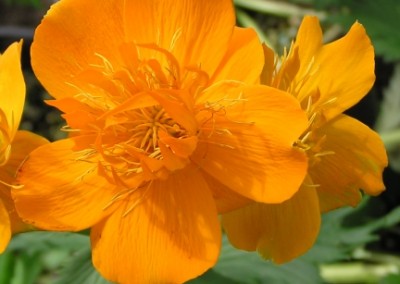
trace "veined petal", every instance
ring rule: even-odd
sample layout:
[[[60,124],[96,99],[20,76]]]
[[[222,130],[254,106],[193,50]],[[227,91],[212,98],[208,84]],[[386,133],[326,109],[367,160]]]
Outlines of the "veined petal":
[[[146,1],[125,1],[125,25],[127,37],[127,41],[132,41],[138,44],[144,44],[155,43],[160,47],[172,52],[182,66],[199,66],[209,74],[213,74],[227,50],[229,41],[232,34],[235,23],[235,16],[232,1],[228,0],[221,0],[217,1],[209,0],[198,1],[184,0],[177,1],[169,0],[160,1],[154,0],[148,0]],[[146,28],[143,28],[143,23],[146,23]]]
[[[293,50],[294,49],[298,48],[298,54],[301,62],[300,66],[301,66],[300,72],[301,76],[309,69],[310,65],[314,60],[315,56],[323,44],[323,37],[321,28],[319,22],[318,18],[315,16],[305,16],[299,28]]]
[[[11,225],[11,229],[12,233],[16,233],[28,230],[31,226],[24,223],[20,218],[16,212],[14,203],[11,197],[11,187],[4,185],[7,184],[11,185],[15,183],[16,175],[19,168],[24,161],[28,157],[29,153],[38,147],[49,142],[43,137],[27,131],[18,131],[16,134],[11,146],[11,154],[6,164],[0,168],[0,179],[4,184],[0,184],[0,198],[8,212]]]
[[[22,39],[21,41],[11,44],[1,56],[0,54],[0,104],[1,110],[4,114],[7,121],[9,134],[8,135],[11,142],[19,126],[24,106],[25,96],[25,84],[21,67],[21,59]],[[1,121],[2,124],[6,122]]]
[[[65,230],[78,231],[90,227],[109,214],[111,210],[109,205],[118,192],[116,186],[112,184],[104,177],[98,173],[98,154],[92,156],[83,149],[75,149],[79,143],[86,143],[86,137],[80,137],[61,140],[41,146],[32,152],[21,168],[19,174],[19,183],[24,186],[20,189],[14,189],[12,193],[16,208],[22,219],[38,227],[53,230]]]
[[[123,0],[104,0],[100,1],[90,0],[68,0],[54,3],[36,30],[31,51],[32,65],[37,77],[53,97],[58,98],[68,97],[77,93],[74,77],[87,67],[89,63],[98,62],[103,65],[102,59],[106,57],[109,62],[117,64],[118,49],[124,38],[122,19]]]
[[[203,135],[198,144],[198,150],[192,157],[193,161],[207,173],[232,190],[252,200],[269,203],[279,203],[290,198],[297,191],[305,176],[307,168],[307,160],[303,153],[292,147],[294,142],[306,128],[307,122],[305,115],[294,98],[286,93],[266,86],[256,86],[252,87],[238,88],[222,94],[215,89],[216,97],[209,95],[207,104],[212,114],[200,127]],[[215,103],[210,100],[215,98]]]
[[[314,107],[322,107],[325,118],[329,119],[334,117],[355,104],[363,97],[365,96],[372,86],[375,80],[374,69],[374,50],[363,26],[359,23],[355,23],[344,37],[334,42],[323,46],[315,55],[313,63],[309,72],[311,75],[300,91],[299,97],[306,97],[311,94],[317,93],[321,96],[319,100],[315,102]],[[307,63],[306,67],[302,61],[302,69],[311,67]],[[302,48],[299,42],[299,55],[301,60],[301,52]],[[299,71],[299,78],[306,74]],[[303,49],[307,49],[306,45]]]
[[[181,283],[199,275],[215,264],[220,250],[221,235],[216,208],[209,189],[197,169],[186,169],[171,176],[165,181],[155,180],[144,189],[144,195],[140,200],[131,199],[123,201],[117,210],[106,220],[94,226],[91,234],[93,257],[93,262],[95,266],[105,278],[120,283]]]
[[[280,204],[268,204],[254,203],[238,210],[227,213],[222,215],[222,223],[229,240],[236,247],[244,250],[253,251],[257,250],[264,258],[270,259],[277,263],[282,263],[287,262],[301,255],[311,248],[315,241],[319,231],[320,223],[320,212],[318,203],[318,199],[315,189],[302,186],[298,192],[290,199]]]
[[[5,250],[11,238],[11,226],[10,221],[7,210],[3,204],[1,198],[0,201],[0,255]]]
[[[357,120],[345,115],[341,115],[330,121],[318,130],[317,135],[320,137],[326,137],[322,146],[324,151],[332,152],[335,154],[321,156],[320,161],[311,166],[309,172],[313,182],[319,186],[317,190],[320,200],[321,208],[323,212],[346,205],[356,206],[360,200],[361,196],[358,189],[363,189],[368,195],[376,195],[382,192],[385,188],[382,180],[382,171],[388,164],[386,152],[383,143],[378,134]]]
[[[215,202],[217,207],[218,213],[221,214],[243,207],[253,202],[253,201],[235,192],[230,189],[225,185],[207,173],[203,171],[202,174],[203,177],[211,191]]]
[[[255,31],[249,28],[241,28],[235,27],[227,52],[211,80],[215,82],[228,79],[232,80],[236,80],[249,83],[257,83],[259,80],[260,74],[263,68],[264,57],[261,43]]]

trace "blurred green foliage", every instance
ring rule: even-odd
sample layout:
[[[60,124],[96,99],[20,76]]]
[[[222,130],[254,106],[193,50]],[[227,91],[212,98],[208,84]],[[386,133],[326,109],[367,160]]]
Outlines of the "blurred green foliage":
[[[27,6],[40,7],[41,5],[41,1],[39,0],[1,0],[6,2],[4,3],[7,5],[17,4],[15,5],[23,5]]]
[[[383,56],[388,61],[400,60],[400,31],[399,27],[400,7],[400,1],[396,0],[386,0],[382,1],[372,0],[358,0],[356,1],[342,0],[319,1],[315,0],[315,8],[327,11],[327,20],[333,23],[340,23],[346,31],[356,19],[363,24],[372,40],[377,55]]]

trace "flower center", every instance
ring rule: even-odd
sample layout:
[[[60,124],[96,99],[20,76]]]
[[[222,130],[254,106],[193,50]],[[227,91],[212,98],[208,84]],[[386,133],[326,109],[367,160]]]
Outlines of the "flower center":
[[[147,174],[165,177],[165,172],[177,170],[185,166],[189,161],[189,157],[194,150],[197,142],[197,126],[193,97],[208,83],[208,76],[198,68],[193,67],[181,69],[177,61],[171,53],[154,45],[139,46],[132,43],[122,45],[120,50],[123,63],[112,63],[104,56],[96,54],[97,63],[93,64],[86,70],[77,76],[80,89],[75,98],[88,108],[89,122],[84,124],[84,129],[78,129],[82,134],[95,135],[97,140],[90,148],[82,152],[83,159],[100,153],[102,158],[99,163],[102,170],[114,179],[131,176],[133,174]],[[69,125],[74,131],[74,124],[82,124],[71,115],[67,119]]]

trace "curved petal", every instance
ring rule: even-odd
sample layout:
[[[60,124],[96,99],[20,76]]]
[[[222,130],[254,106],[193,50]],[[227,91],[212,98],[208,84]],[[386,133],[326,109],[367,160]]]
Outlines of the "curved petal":
[[[8,162],[4,166],[0,167],[0,179],[4,184],[0,184],[0,198],[2,201],[8,212],[11,225],[12,233],[16,233],[29,230],[31,226],[24,223],[20,218],[16,212],[14,203],[11,197],[11,188],[5,184],[11,185],[15,183],[17,172],[21,165],[28,156],[31,151],[44,144],[49,143],[46,139],[33,133],[26,131],[18,131],[16,134],[11,146],[11,153]]]
[[[12,194],[17,211],[23,220],[41,228],[53,230],[63,230],[78,231],[90,227],[109,214],[111,210],[109,205],[120,189],[115,185],[111,184],[106,178],[98,172],[98,155],[91,156],[84,150],[80,151],[73,149],[80,143],[86,143],[84,137],[59,140],[59,141],[41,146],[32,152],[19,171],[19,183],[24,186],[19,189],[13,189]]]
[[[270,259],[277,263],[282,263],[287,262],[303,254],[312,247],[318,234],[320,225],[320,213],[317,195],[314,189],[302,186],[298,192],[290,199],[280,204],[268,204],[254,203],[241,209],[222,215],[222,223],[229,240],[236,247],[244,250],[253,251],[257,250],[264,258]]]
[[[205,94],[208,99],[205,105],[209,107],[210,113],[205,112],[204,121],[201,126],[202,137],[199,141],[197,150],[192,157],[193,161],[207,173],[232,190],[252,200],[267,203],[279,203],[290,198],[297,191],[305,176],[307,168],[307,161],[304,154],[291,146],[306,128],[307,120],[296,99],[284,92],[264,86],[254,86],[232,89],[225,92],[221,89],[214,89],[215,96]]]
[[[145,44],[154,43],[163,48],[172,52],[182,66],[199,66],[210,75],[214,72],[228,48],[228,44],[235,24],[235,16],[232,1],[228,0],[221,0],[217,1],[209,0],[198,1],[184,0],[177,1],[169,0],[160,1],[154,0],[149,0],[145,1],[125,1],[125,25],[127,37],[127,41],[132,41],[138,44]]]
[[[11,226],[10,221],[7,210],[3,204],[1,198],[0,201],[0,255],[5,250],[11,238]]]
[[[308,69],[310,76],[300,91],[299,97],[305,97],[315,94],[320,97],[313,107],[322,107],[325,118],[329,119],[334,117],[355,104],[363,97],[365,96],[372,86],[375,80],[374,69],[374,50],[363,26],[359,23],[355,23],[344,37],[332,43],[325,45],[316,53],[311,66],[306,62],[301,62],[303,70]],[[301,78],[305,78],[305,73],[301,72],[297,75]],[[302,60],[301,55],[302,48],[299,43],[299,50],[300,60]],[[308,48],[305,45],[304,49]]]
[[[388,164],[386,152],[383,143],[378,134],[357,120],[345,115],[342,115],[329,122],[319,129],[317,135],[325,139],[322,145],[324,151],[331,151],[335,154],[320,156],[320,162],[315,163],[309,170],[310,175],[314,183],[319,185],[317,191],[320,198],[321,208],[323,212],[346,205],[356,206],[361,197],[358,189],[363,189],[367,194],[376,195],[382,192],[385,187],[382,181],[382,171]]]
[[[214,202],[207,185],[197,170],[188,169],[176,173],[164,181],[156,180],[145,189],[145,196],[138,201],[133,199],[123,201],[118,209],[106,220],[94,226],[91,233],[93,260],[94,265],[106,279],[120,283],[182,283],[201,274],[214,265],[219,254],[221,239],[221,231]]]
[[[258,83],[263,67],[264,57],[262,45],[254,29],[246,28],[247,29],[235,27],[232,38],[229,44],[228,50],[211,80],[215,82],[228,79],[231,80],[236,80],[249,83]]]
[[[203,171],[202,174],[203,177],[211,191],[216,204],[218,213],[221,214],[243,207],[253,202],[253,201],[235,192],[230,189],[225,185],[207,173]]]
[[[36,30],[31,50],[32,65],[37,77],[53,97],[58,98],[68,97],[77,93],[74,76],[78,74],[91,63],[107,58],[108,62],[117,63],[118,48],[124,39],[122,19],[123,0],[105,0],[101,1],[89,0],[82,1],[78,0],[67,0],[54,3]]]
[[[25,84],[21,67],[21,57],[22,41],[11,44],[1,56],[0,54],[0,104],[1,110],[4,114],[7,121],[9,133],[9,139],[12,140],[19,126],[24,106],[25,96]],[[1,123],[5,123],[2,120]]]
[[[315,60],[315,56],[322,46],[323,44],[323,36],[319,21],[316,16],[305,16],[299,28],[293,50],[294,49],[298,48],[298,55],[301,61],[300,68],[300,72],[303,76],[307,70],[313,62]]]

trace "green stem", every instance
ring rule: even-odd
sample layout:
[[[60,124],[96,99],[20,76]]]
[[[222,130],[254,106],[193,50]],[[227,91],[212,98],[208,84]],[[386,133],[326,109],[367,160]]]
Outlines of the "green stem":
[[[307,14],[314,14],[315,16],[317,13],[320,18],[323,17],[323,13],[318,13],[314,10],[301,8],[293,4],[282,2],[263,0],[233,0],[236,6],[251,10],[258,12],[279,16],[285,17],[292,16],[303,16]]]
[[[396,148],[400,148],[400,129],[398,129],[393,131],[380,133],[380,136],[384,143],[387,150],[392,150]]]
[[[353,262],[351,263],[329,264],[325,264],[320,266],[321,276],[325,282],[330,283],[338,283],[336,284],[345,283],[378,283],[380,279],[392,273],[396,273],[398,271],[398,267],[395,265],[390,263],[378,264],[368,264],[357,262]]]

